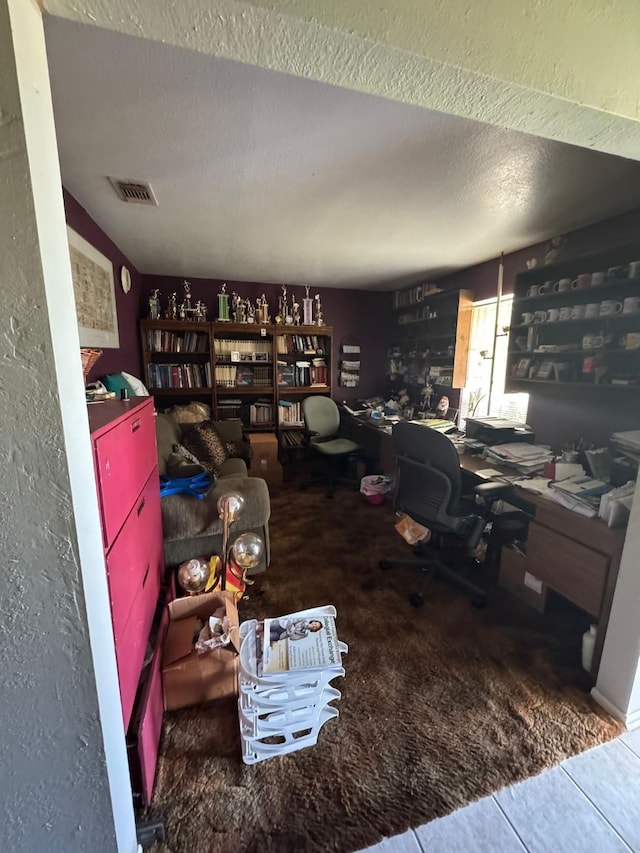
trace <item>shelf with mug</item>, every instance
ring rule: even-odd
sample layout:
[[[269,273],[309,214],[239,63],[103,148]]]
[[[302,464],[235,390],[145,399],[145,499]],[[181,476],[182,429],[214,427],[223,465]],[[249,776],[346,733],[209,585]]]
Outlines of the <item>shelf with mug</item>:
[[[521,385],[525,389],[529,385],[546,386],[550,388],[570,388],[578,390],[600,390],[617,392],[622,391],[634,391],[637,393],[640,388],[640,384],[617,384],[610,382],[601,382],[599,383],[587,381],[558,381],[554,379],[544,379],[511,377],[507,381],[509,391],[517,391]]]
[[[628,289],[630,284],[635,284],[640,290],[640,277],[607,279],[603,282],[596,285],[584,285],[573,288],[569,279],[569,284],[561,290],[555,290],[551,288],[545,291],[530,295],[527,289],[526,295],[514,297],[514,304],[521,306],[528,304],[539,304],[543,301],[553,304],[560,300],[569,299],[591,295],[599,296],[603,295],[624,294]]]
[[[521,357],[530,356],[543,356],[549,358],[560,358],[564,357],[593,355],[601,353],[604,355],[631,355],[640,356],[640,348],[634,349],[629,349],[617,347],[597,347],[595,348],[578,348],[569,350],[553,351],[536,349],[534,350],[509,350],[509,356]]]

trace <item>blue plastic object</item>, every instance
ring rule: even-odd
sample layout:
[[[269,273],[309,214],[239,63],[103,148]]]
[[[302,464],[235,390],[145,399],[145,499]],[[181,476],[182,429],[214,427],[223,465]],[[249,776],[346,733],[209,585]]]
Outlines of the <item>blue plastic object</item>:
[[[160,475],[160,497],[176,494],[182,494],[202,500],[211,492],[215,484],[214,478],[208,472],[203,472],[194,476],[185,478],[170,478],[164,475]]]

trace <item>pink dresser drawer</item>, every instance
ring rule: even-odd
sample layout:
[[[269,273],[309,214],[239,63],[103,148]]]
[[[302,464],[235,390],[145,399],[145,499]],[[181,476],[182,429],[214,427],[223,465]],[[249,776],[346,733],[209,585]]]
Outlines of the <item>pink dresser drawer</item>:
[[[134,604],[139,594],[150,595],[149,577],[162,578],[164,568],[162,549],[161,511],[158,478],[155,469],[133,507],[107,557],[107,570],[113,627],[116,640],[122,636]]]
[[[164,711],[161,676],[162,652],[169,616],[167,604],[174,596],[169,592],[167,596],[153,647],[153,656],[143,675],[141,688],[136,698],[136,703],[127,737],[127,746],[134,799],[136,806],[149,806],[152,800]]]
[[[157,463],[157,458],[153,402],[151,397],[148,402],[140,406],[129,416],[117,421],[114,426],[95,438],[95,450],[96,477],[99,485],[104,544],[107,549],[115,538],[136,499]]]

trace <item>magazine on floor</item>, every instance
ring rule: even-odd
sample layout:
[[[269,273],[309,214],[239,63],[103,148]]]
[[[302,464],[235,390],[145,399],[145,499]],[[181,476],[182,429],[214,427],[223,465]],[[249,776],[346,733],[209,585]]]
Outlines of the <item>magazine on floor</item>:
[[[263,654],[263,672],[270,673],[319,669],[341,665],[341,658],[334,616],[323,613],[321,607],[316,613],[312,610],[271,619],[264,619]]]

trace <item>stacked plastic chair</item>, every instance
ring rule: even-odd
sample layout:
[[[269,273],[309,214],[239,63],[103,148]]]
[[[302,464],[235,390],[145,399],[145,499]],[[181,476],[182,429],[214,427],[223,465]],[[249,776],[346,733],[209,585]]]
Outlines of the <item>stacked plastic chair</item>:
[[[341,663],[341,655],[348,652],[347,644],[338,641],[337,648],[340,663],[322,667],[273,673],[262,672],[261,649],[264,623],[250,619],[240,626],[240,662],[238,707],[242,747],[242,757],[245,764],[254,764],[271,757],[287,754],[316,744],[320,730],[325,723],[339,716],[339,711],[332,703],[341,698],[341,693],[329,684],[334,678],[346,675]],[[335,607],[329,605],[288,614],[287,619],[314,620],[337,615]]]

